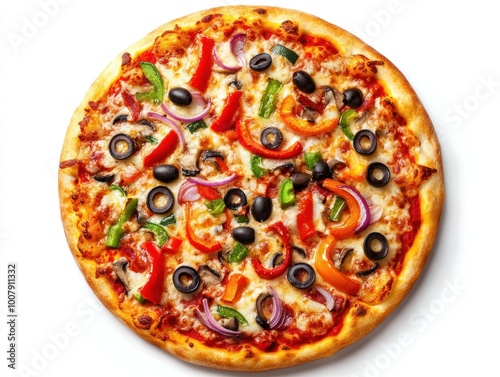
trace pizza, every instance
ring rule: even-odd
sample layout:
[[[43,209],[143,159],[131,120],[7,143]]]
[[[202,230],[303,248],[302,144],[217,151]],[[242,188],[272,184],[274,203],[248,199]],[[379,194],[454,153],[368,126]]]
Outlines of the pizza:
[[[88,284],[108,310],[140,337],[183,360],[208,367],[228,370],[259,371],[293,366],[331,355],[367,335],[401,303],[421,274],[432,251],[444,201],[444,179],[439,142],[425,108],[404,76],[389,60],[350,33],[315,16],[293,10],[272,7],[230,6],[200,11],[166,23],[120,54],[97,78],[77,108],[69,124],[62,148],[58,180],[62,223],[70,250]]]

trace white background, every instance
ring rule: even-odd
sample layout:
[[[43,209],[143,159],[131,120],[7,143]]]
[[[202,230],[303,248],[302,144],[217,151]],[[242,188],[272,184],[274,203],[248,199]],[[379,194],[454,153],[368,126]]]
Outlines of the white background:
[[[7,376],[121,375],[216,376],[245,375],[205,369],[188,364],[166,354],[135,336],[102,307],[84,281],[67,247],[59,217],[57,190],[57,166],[63,138],[71,115],[92,82],[112,59],[151,30],[169,20],[200,9],[219,5],[252,4],[248,1],[178,1],[27,0],[23,1],[2,1],[0,7],[0,235],[0,374]],[[289,0],[265,2],[301,10],[317,15],[354,33],[372,45],[400,68],[411,82],[428,110],[441,140],[446,179],[446,202],[441,229],[433,254],[423,275],[406,300],[385,322],[364,339],[332,357],[293,368],[262,374],[268,376],[300,376],[304,375],[352,377],[381,376],[498,375],[499,297],[498,187],[495,183],[499,168],[499,123],[498,104],[500,97],[500,22],[492,1],[378,0],[341,1]],[[8,369],[7,266],[10,261],[17,264],[17,284],[16,371]]]

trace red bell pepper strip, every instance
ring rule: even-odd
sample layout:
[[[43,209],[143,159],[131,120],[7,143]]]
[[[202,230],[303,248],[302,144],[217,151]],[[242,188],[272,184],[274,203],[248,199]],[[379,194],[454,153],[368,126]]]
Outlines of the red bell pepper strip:
[[[316,230],[314,225],[313,216],[313,199],[311,191],[307,190],[296,194],[298,208],[297,217],[297,223],[298,227],[299,237],[302,241],[305,241],[316,234]]]
[[[197,185],[200,196],[205,199],[210,201],[212,200],[219,199],[222,197],[221,196],[217,190],[211,187],[199,185]]]
[[[340,272],[335,266],[332,260],[331,255],[332,248],[335,244],[335,238],[331,235],[321,241],[316,251],[315,258],[315,268],[319,275],[327,282],[337,289],[350,295],[356,295],[362,285],[359,282]]]
[[[283,223],[280,221],[269,226],[268,229],[269,231],[273,231],[279,235],[283,243],[284,247],[284,258],[283,263],[273,268],[269,269],[265,268],[257,258],[252,258],[252,264],[256,273],[261,277],[265,279],[273,279],[283,274],[288,268],[292,262],[292,249],[291,245],[290,236],[288,230]]]
[[[131,114],[132,119],[131,120],[136,122],[142,110],[142,106],[141,105],[136,98],[127,92],[123,91],[121,93],[125,105],[129,110]]]
[[[227,98],[224,106],[221,113],[218,118],[214,120],[210,127],[214,131],[219,133],[224,132],[230,129],[234,126],[235,118],[240,107],[240,99],[243,93],[244,92],[238,91],[234,91],[229,94]]]
[[[150,277],[144,286],[138,290],[142,297],[150,301],[155,305],[160,302],[164,287],[165,263],[163,254],[155,243],[147,240],[143,245],[147,254],[150,264]]]
[[[197,236],[191,226],[191,206],[190,202],[185,202],[186,214],[186,235],[191,245],[200,251],[204,253],[209,253],[216,252],[222,249],[222,247],[219,242],[215,241],[210,242],[203,239]]]
[[[282,150],[273,150],[265,148],[264,146],[254,141],[251,136],[248,126],[245,121],[236,121],[236,130],[238,135],[238,139],[240,143],[244,148],[253,153],[260,156],[273,159],[285,159],[292,158],[297,156],[302,153],[303,148],[301,142],[296,142],[292,145],[286,149]]]
[[[200,41],[201,41],[201,52],[198,66],[196,70],[189,83],[193,88],[203,93],[207,90],[209,81],[211,75],[213,63],[213,49],[215,45],[215,41],[209,37],[203,36]]]
[[[157,163],[163,160],[173,153],[176,148],[178,144],[179,139],[176,133],[172,129],[162,140],[149,154],[145,156],[144,161],[144,167],[148,168]]]
[[[170,236],[170,237],[166,243],[162,246],[161,251],[167,254],[172,255],[177,253],[183,241],[181,239],[174,236]]]

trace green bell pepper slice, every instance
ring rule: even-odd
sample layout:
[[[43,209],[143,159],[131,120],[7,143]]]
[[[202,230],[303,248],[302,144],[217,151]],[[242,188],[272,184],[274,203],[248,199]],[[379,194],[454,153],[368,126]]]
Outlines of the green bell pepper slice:
[[[268,83],[261,100],[260,106],[258,111],[258,115],[263,118],[268,119],[274,111],[275,109],[278,98],[278,95],[283,85],[279,80],[273,78],[269,78]]]
[[[114,224],[110,226],[107,232],[106,246],[112,248],[118,248],[121,238],[125,231],[123,225],[131,218],[133,214],[136,209],[138,202],[138,198],[131,198],[127,203],[124,209]]]
[[[249,324],[245,318],[241,313],[236,310],[235,309],[219,305],[217,307],[217,313],[221,316],[227,318],[236,318],[241,324],[245,325]]]
[[[291,178],[285,178],[280,184],[278,190],[279,201],[282,209],[295,205],[296,201],[296,198]]]
[[[154,64],[147,62],[141,62],[140,65],[142,69],[144,75],[148,80],[152,87],[150,91],[146,92],[139,92],[135,94],[137,101],[151,101],[155,103],[162,103],[164,96],[164,83],[163,79],[161,75],[158,71]]]
[[[156,240],[159,247],[161,247],[168,241],[169,237],[169,236],[165,228],[161,225],[149,222],[146,222],[146,223],[142,225],[142,228],[146,229],[154,233],[156,237]]]
[[[350,124],[354,119],[358,118],[358,113],[353,109],[348,109],[341,114],[339,122],[340,127],[344,134],[349,140],[353,140],[354,136],[350,128]]]

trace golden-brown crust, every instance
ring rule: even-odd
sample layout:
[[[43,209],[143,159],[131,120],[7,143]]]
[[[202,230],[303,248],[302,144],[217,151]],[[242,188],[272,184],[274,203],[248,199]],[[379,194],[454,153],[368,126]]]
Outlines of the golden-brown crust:
[[[206,10],[169,22],[155,30],[127,50],[132,53],[139,52],[152,44],[156,36],[176,27],[187,28],[214,14],[222,14],[226,18],[264,19],[268,22],[279,24],[288,20],[300,20],[301,31],[311,33],[333,41],[342,54],[362,54],[385,63],[378,67],[378,76],[391,91],[390,95],[397,99],[398,112],[407,120],[408,126],[422,141],[416,154],[419,164],[436,169],[436,173],[423,183],[420,191],[421,215],[421,226],[412,246],[407,252],[398,277],[389,295],[381,303],[372,306],[358,302],[349,311],[339,334],[311,344],[304,344],[299,349],[267,353],[247,345],[239,351],[229,353],[223,349],[211,348],[196,340],[189,338],[172,330],[168,335],[168,340],[164,341],[154,336],[146,329],[141,329],[136,326],[131,316],[120,309],[115,292],[108,281],[96,278],[95,265],[82,257],[78,247],[78,216],[74,213],[71,197],[77,173],[77,166],[59,170],[59,192],[62,221],[70,249],[87,282],[104,305],[126,325],[144,339],[181,358],[197,364],[220,369],[258,371],[295,365],[331,355],[369,333],[393,311],[405,297],[422,272],[431,253],[438,229],[444,200],[444,179],[439,144],[430,120],[417,96],[401,72],[384,57],[353,35],[317,17],[292,10],[269,7],[233,6]],[[120,73],[121,53],[104,71],[93,84],[72,118],[65,139],[60,162],[76,159],[80,145],[78,137],[80,130],[79,123],[86,114],[85,109],[96,93],[104,93]]]

